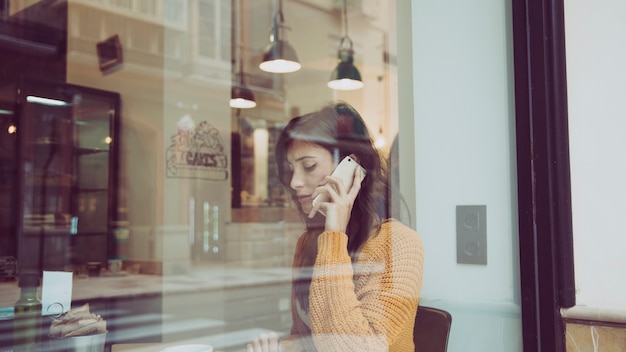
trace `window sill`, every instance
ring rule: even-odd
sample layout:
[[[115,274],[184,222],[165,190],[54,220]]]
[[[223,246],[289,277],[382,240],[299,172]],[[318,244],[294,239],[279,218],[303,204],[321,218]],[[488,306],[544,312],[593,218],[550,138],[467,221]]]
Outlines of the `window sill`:
[[[582,306],[573,306],[575,307],[561,309],[561,314],[566,323],[576,323],[590,325],[601,325],[614,326],[624,328],[626,328],[626,310],[622,309],[613,309]]]

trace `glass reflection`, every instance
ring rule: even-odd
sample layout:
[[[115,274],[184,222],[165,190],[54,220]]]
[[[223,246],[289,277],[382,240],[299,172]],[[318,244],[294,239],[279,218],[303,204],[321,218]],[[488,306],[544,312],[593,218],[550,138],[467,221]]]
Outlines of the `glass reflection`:
[[[208,342],[221,351],[238,351],[262,331],[275,331],[284,336],[291,326],[290,302],[292,265],[297,239],[305,224],[278,179],[273,149],[278,136],[288,120],[302,111],[311,111],[331,100],[346,100],[362,110],[369,126],[380,126],[380,111],[389,116],[388,97],[382,106],[374,80],[390,65],[380,51],[390,51],[384,39],[390,30],[388,15],[394,5],[383,3],[354,10],[363,15],[350,21],[365,88],[358,92],[330,92],[325,84],[336,62],[331,47],[336,47],[340,8],[314,1],[291,2],[283,9],[291,27],[289,43],[307,43],[298,52],[302,69],[283,78],[258,69],[277,2],[243,0],[157,1],[72,0],[55,2],[37,1],[10,2],[6,22],[14,29],[12,44],[3,43],[0,99],[1,145],[0,194],[0,260],[2,271],[0,307],[13,307],[19,296],[16,271],[9,270],[13,257],[23,272],[63,271],[73,273],[72,308],[89,303],[91,311],[107,320],[106,349],[115,344]],[[258,104],[254,111],[241,112],[228,106],[233,76],[233,51],[237,44],[241,48],[246,81]],[[114,72],[101,74],[95,44],[116,34],[120,37],[124,64]],[[234,10],[241,16],[241,42],[232,40]],[[12,345],[12,336],[0,319],[0,346]],[[42,345],[48,342],[45,325],[39,338]],[[25,76],[42,83],[23,86]],[[385,128],[385,135],[396,131]]]

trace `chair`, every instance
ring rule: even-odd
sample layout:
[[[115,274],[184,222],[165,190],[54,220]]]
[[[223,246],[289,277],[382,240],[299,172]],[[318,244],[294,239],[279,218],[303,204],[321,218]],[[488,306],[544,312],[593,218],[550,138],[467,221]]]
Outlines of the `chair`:
[[[446,352],[447,348],[448,340],[452,319],[451,315],[447,311],[431,307],[423,306],[419,306],[416,315],[414,327],[414,336],[415,352]]]

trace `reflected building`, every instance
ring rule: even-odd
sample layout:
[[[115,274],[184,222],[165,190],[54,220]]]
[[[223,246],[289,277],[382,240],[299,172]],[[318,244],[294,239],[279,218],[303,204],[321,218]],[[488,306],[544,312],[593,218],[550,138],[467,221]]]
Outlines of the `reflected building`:
[[[291,27],[288,35],[303,64],[302,71],[286,74],[270,74],[259,69],[277,4],[269,0],[116,1],[108,0],[5,1],[0,39],[2,63],[0,106],[2,171],[0,257],[15,258],[21,271],[70,271],[74,273],[73,304],[91,303],[92,310],[110,320],[107,344],[141,342],[210,341],[222,350],[236,350],[261,331],[272,330],[287,333],[291,322],[289,307],[292,261],[295,243],[304,225],[278,181],[272,155],[276,136],[290,118],[339,98],[367,111],[374,130],[392,136],[397,129],[387,93],[381,99],[379,77],[394,81],[389,67],[388,18],[391,4],[360,2],[350,5],[354,45],[366,88],[358,92],[334,92],[325,86],[336,61],[336,47],[341,34],[341,5],[326,1],[307,0],[285,2],[284,13]],[[248,110],[229,108],[231,87],[237,79],[238,63],[244,68],[246,82],[255,95],[258,106]],[[2,306],[11,306],[17,298],[18,287],[2,298]],[[110,272],[107,262],[120,259],[124,262],[121,273]],[[88,275],[87,266],[100,262],[99,277]],[[26,101],[27,95],[50,99],[47,104]],[[10,286],[18,270],[3,277]],[[49,105],[51,100],[64,101],[64,106]],[[2,344],[7,344],[7,336],[2,329]]]

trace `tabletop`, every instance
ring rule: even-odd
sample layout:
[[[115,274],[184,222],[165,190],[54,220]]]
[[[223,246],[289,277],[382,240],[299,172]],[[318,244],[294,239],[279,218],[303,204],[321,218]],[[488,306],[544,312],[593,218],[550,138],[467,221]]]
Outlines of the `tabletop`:
[[[165,347],[183,346],[179,343],[132,343],[128,344],[115,344],[111,346],[111,352],[161,352]],[[220,352],[219,350],[215,350],[212,352]]]

